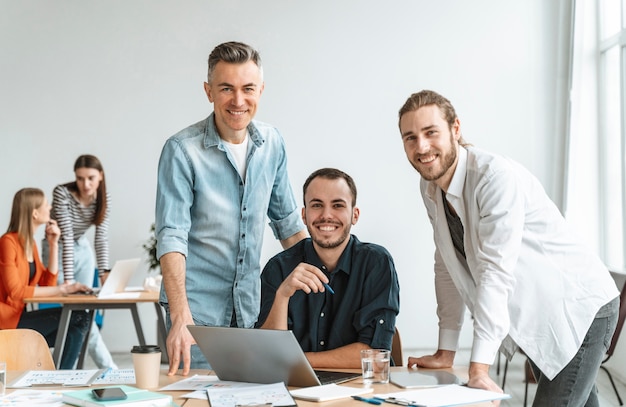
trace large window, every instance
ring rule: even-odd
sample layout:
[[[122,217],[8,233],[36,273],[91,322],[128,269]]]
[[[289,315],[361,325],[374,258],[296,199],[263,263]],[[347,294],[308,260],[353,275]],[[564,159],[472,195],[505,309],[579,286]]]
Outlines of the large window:
[[[600,183],[599,181],[600,241],[601,251],[605,262],[610,269],[626,270],[625,249],[626,243],[626,160],[625,112],[626,88],[626,0],[598,0],[598,54],[599,58],[598,77],[598,113],[599,169]]]
[[[575,3],[564,3],[574,5],[573,19],[571,67],[569,82],[569,114],[567,148],[567,176],[565,186],[564,214],[595,248],[609,269],[626,272],[626,102],[626,0],[575,0]]]

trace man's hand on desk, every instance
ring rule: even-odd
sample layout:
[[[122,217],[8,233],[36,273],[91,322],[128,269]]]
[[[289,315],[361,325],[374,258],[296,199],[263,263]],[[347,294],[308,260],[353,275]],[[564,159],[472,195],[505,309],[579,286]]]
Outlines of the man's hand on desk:
[[[439,350],[433,355],[428,355],[420,357],[409,357],[408,362],[408,367],[440,368],[448,368],[452,367],[454,361],[455,353],[454,351],[444,350]]]
[[[469,380],[467,384],[468,387],[477,388],[495,392],[499,393],[503,393],[503,390],[490,378],[489,373],[489,366],[490,365],[472,362],[471,361],[469,371]],[[494,406],[498,407],[500,404],[500,400],[496,401],[493,401]]]
[[[168,376],[176,374],[180,364],[182,354],[183,368],[182,376],[187,376],[189,373],[191,365],[191,345],[196,343],[192,336],[187,328],[187,325],[194,325],[192,317],[189,323],[172,322],[172,326],[167,337],[167,341],[166,346],[169,359],[169,367]]]

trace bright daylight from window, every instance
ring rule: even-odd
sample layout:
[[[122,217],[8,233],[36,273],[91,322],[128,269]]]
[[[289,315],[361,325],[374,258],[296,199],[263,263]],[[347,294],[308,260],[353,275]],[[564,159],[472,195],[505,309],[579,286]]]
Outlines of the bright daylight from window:
[[[626,52],[626,30],[624,25],[626,8],[626,0],[600,0],[599,5],[599,57],[599,104],[600,108],[599,117],[599,175],[601,179],[600,186],[600,203],[601,221],[600,236],[603,259],[610,269],[626,271],[624,255],[626,240],[626,187],[625,175],[626,139],[624,130],[625,114],[624,101],[626,97]]]

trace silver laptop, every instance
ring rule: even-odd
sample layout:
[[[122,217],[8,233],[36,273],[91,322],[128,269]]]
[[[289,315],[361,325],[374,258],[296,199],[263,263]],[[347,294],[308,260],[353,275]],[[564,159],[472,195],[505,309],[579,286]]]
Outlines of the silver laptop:
[[[109,297],[115,294],[124,292],[131,278],[137,269],[140,262],[140,258],[129,259],[116,261],[107,278],[102,286],[93,290],[93,292],[100,298]]]
[[[331,383],[339,383],[361,377],[361,373],[354,373],[317,370],[313,370],[292,331],[286,330],[253,329],[239,328],[199,326],[189,325],[188,328],[205,357],[220,380],[269,384],[283,381],[288,386],[303,387],[315,386]]]

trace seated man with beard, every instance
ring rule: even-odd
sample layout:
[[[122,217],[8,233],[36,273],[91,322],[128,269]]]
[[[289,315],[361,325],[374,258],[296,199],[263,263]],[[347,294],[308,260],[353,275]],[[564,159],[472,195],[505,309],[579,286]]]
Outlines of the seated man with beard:
[[[263,269],[262,277],[261,308],[257,328],[292,330],[313,368],[360,368],[360,350],[371,348],[391,349],[396,317],[399,312],[399,284],[393,260],[387,249],[375,244],[360,242],[355,236],[350,234],[351,226],[357,223],[360,212],[356,205],[356,186],[349,175],[337,169],[325,168],[316,171],[308,177],[303,187],[304,203],[302,218],[311,237],[303,240],[272,258]]]

